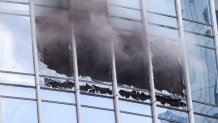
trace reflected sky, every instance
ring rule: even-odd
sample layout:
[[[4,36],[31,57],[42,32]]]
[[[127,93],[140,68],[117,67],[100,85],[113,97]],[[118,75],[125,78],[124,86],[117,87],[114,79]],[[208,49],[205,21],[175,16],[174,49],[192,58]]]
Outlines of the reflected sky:
[[[16,16],[6,15],[0,15],[0,36],[2,40],[1,39],[0,58],[0,70],[12,71],[28,73],[33,73],[33,62],[32,51],[31,36],[30,23],[30,19],[27,17]]]
[[[0,12],[13,13],[22,14],[29,15],[29,6],[27,5],[22,4],[18,4],[8,3],[0,2]],[[25,1],[25,2],[27,1],[23,0],[20,2]]]
[[[121,123],[152,123],[152,119],[148,117],[134,115],[123,113],[120,114],[121,119]]]

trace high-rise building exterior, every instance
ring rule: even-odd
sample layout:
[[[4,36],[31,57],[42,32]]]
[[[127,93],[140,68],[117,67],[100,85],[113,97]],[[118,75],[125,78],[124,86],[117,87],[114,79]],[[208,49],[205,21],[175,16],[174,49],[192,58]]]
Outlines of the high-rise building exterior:
[[[0,123],[218,123],[218,83],[217,79],[218,61],[218,32],[217,27],[218,19],[218,0],[213,0],[0,0]]]

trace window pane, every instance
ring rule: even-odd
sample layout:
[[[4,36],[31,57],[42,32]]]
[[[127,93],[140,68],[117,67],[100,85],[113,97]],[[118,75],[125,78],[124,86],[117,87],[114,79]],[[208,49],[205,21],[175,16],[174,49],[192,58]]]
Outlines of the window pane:
[[[217,123],[218,121],[218,119],[214,119],[209,117],[199,115],[195,115],[194,119],[195,117],[195,122],[198,123]]]
[[[148,18],[147,16],[147,18],[149,23],[153,23],[157,24],[164,25],[172,27],[177,27],[178,23],[177,25],[177,19],[175,18],[165,16],[149,13],[147,13]]]
[[[0,85],[0,94],[6,96],[20,97],[29,98],[34,98],[35,100],[36,96],[35,88],[28,88],[20,87],[8,86]]]
[[[176,15],[175,6],[175,1],[173,0],[146,0],[146,4],[147,10],[151,11],[165,14],[170,15]]]
[[[37,111],[36,102],[32,101],[23,100],[15,99],[10,99],[4,98],[0,101],[2,101],[2,111],[3,123],[38,123],[37,116]]]
[[[15,74],[5,73],[0,73],[0,82],[3,83],[17,84],[22,85],[26,85],[35,86],[35,80],[34,76],[24,75]]]
[[[142,20],[141,13],[141,12],[137,10],[133,10],[119,7],[111,6],[109,8],[109,14],[113,16],[127,18],[127,19],[140,20],[138,21]]]
[[[204,48],[196,46],[190,45],[189,47],[188,45],[189,60],[188,58],[189,68],[189,73],[192,95],[192,99],[208,103],[215,104],[215,100],[216,98],[215,96],[217,92],[216,88],[217,84],[216,80],[217,76],[216,71],[216,63],[214,50]]]
[[[193,102],[193,106],[194,112],[195,112],[203,114],[210,115],[214,117],[217,117],[218,119],[218,107],[214,106],[207,105],[205,104],[201,104],[199,103]]]
[[[169,109],[165,108],[157,107],[157,113],[159,118],[162,118],[175,121],[183,123],[187,123],[189,122],[188,117],[188,113],[183,112]]]
[[[35,0],[34,3],[42,5],[45,5],[55,7],[63,7],[61,8],[66,7],[64,8],[68,7],[69,3],[68,5],[68,0]]]
[[[214,48],[214,43],[213,38],[211,38],[203,36],[190,33],[185,33],[185,38],[187,42],[188,43],[200,45],[209,47]]]
[[[82,95],[80,96],[81,102],[81,104],[84,105],[99,107],[111,109],[113,109],[113,100],[108,98],[101,97],[91,96],[86,95]]]
[[[136,113],[146,115],[151,115],[151,107],[149,105],[140,103],[125,101],[119,101],[120,109],[122,111],[124,111]]]
[[[84,123],[115,123],[115,115],[113,111],[110,111],[95,109],[82,107],[82,110],[81,110],[83,118],[82,121]]]
[[[29,6],[28,5],[20,4],[15,4],[3,2],[0,2],[0,12],[12,13],[21,14],[29,15]]]
[[[124,86],[134,87],[137,88],[149,90],[147,65],[146,60],[146,53],[144,40],[142,35],[129,33],[130,34],[120,34],[119,36],[119,40],[116,41],[114,45],[115,49],[116,64],[117,80],[119,85]]]
[[[184,28],[185,30],[194,32],[206,35],[212,36],[213,35],[212,32],[212,27],[200,24],[194,23],[187,21],[183,21],[184,23]]]
[[[32,49],[31,38],[30,21],[29,17],[14,16],[8,15],[0,15],[0,35],[1,39],[0,52],[0,68],[1,70],[12,71],[29,73],[33,73],[33,62]]]
[[[123,113],[119,114],[121,115],[121,123],[152,123],[152,118],[142,116],[134,115]]]
[[[109,3],[116,5],[120,5],[121,6],[133,8],[140,9],[140,0],[129,0],[128,2],[125,0],[109,0]]]
[[[184,18],[193,20],[206,23],[211,23],[210,14],[209,5],[208,0],[191,0],[193,1],[187,0],[183,0],[181,1],[182,7],[182,13]]]
[[[47,100],[61,102],[71,103],[75,103],[75,94],[72,92],[64,92],[52,90],[46,90],[42,89],[41,92],[42,100]]]
[[[42,105],[43,122],[46,123],[75,123],[77,122],[76,115],[76,110],[75,106],[59,104],[43,102]]]
[[[30,1],[28,0],[3,0],[6,1],[13,1],[22,2],[26,3]]]

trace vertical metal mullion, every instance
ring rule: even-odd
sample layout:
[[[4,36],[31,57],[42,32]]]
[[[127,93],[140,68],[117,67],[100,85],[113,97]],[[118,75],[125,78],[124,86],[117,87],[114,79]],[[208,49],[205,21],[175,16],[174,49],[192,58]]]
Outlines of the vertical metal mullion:
[[[40,87],[39,69],[38,56],[37,46],[36,33],[35,23],[34,8],[34,1],[32,0],[30,0],[30,4],[29,9],[30,7],[30,12],[31,28],[31,32],[32,42],[33,54],[34,64],[35,80],[36,90],[37,106],[38,119],[38,123],[42,123],[42,109],[41,102]]]
[[[117,80],[116,67],[115,58],[114,47],[114,43],[112,39],[111,44],[111,57],[112,71],[113,87],[114,104],[115,109],[115,113],[116,123],[120,123],[120,115],[119,102],[119,98],[118,91],[117,86],[118,88],[117,84]]]
[[[156,104],[157,106],[156,101],[155,92],[154,81],[153,70],[152,59],[151,52],[150,41],[148,37],[147,26],[147,19],[146,8],[146,4],[145,0],[141,0],[141,6],[143,19],[144,33],[146,46],[147,56],[148,67],[149,77],[149,85],[150,87],[151,99],[152,113],[153,123],[157,123],[158,122],[158,118],[156,110]]]
[[[176,0],[176,10],[178,19],[178,23],[180,38],[180,42],[182,50],[182,53],[183,57],[182,55],[183,70],[184,80],[186,87],[186,91],[188,106],[189,121],[190,123],[194,123],[195,121],[194,122],[194,117],[192,101],[191,90],[189,76],[188,65],[187,58],[186,43],[184,39],[184,31],[182,15],[181,5],[181,1],[180,0]]]

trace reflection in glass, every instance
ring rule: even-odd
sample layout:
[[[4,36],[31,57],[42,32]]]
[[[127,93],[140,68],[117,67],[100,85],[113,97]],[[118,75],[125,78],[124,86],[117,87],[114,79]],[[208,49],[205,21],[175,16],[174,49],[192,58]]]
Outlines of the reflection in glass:
[[[216,71],[216,63],[214,50],[208,49],[201,47],[191,45],[189,46],[188,47],[188,51],[189,57],[188,61],[189,67],[189,74],[190,78],[192,95],[192,99],[195,100],[213,104],[215,104],[215,101],[217,97],[215,97],[216,91],[217,82],[216,80],[217,76]]]
[[[209,47],[214,48],[214,43],[213,38],[211,38],[203,36],[190,33],[185,33],[185,38],[187,42],[187,43],[200,45]]]
[[[121,123],[152,123],[152,118],[148,117],[141,116],[128,114],[124,113],[120,113],[121,121]]]
[[[17,99],[12,99],[2,98],[1,102],[2,104],[2,111],[3,123],[38,123],[37,116],[37,111],[36,102],[34,101],[21,100]]]
[[[29,98],[34,98],[35,100],[36,96],[35,88],[19,87],[12,86],[8,86],[0,85],[0,94],[6,96],[20,97]]]
[[[172,27],[177,27],[178,26],[177,21],[177,19],[175,18],[165,16],[156,14],[148,13],[147,14],[148,17],[147,18],[149,23],[153,23],[157,24],[164,25]]]
[[[206,35],[212,36],[212,27],[204,25],[191,22],[187,21],[183,21],[184,23],[184,28],[185,30],[194,32]]]
[[[115,123],[115,115],[113,111],[110,111],[97,109],[82,107],[81,114],[83,117],[82,122],[85,123]]]
[[[42,119],[44,123],[75,123],[77,122],[76,115],[76,110],[75,106],[61,104],[57,104],[53,103],[42,102],[42,109],[43,119]]]
[[[188,117],[188,113],[180,111],[173,110],[165,108],[157,107],[157,113],[159,118],[161,118],[175,121],[183,123],[187,123],[189,122]]]
[[[199,113],[213,116],[218,118],[218,107],[214,106],[206,105],[207,104],[202,104],[194,102],[193,101],[193,106],[194,112],[195,112]]]
[[[120,5],[121,6],[133,8],[138,9],[140,9],[140,0],[129,0],[128,2],[125,0],[109,0],[109,3],[116,5]]]
[[[70,0],[35,0],[34,3],[40,5],[44,5],[52,7],[67,8],[68,6],[68,1]]]
[[[151,115],[151,107],[149,105],[140,103],[125,101],[120,100],[119,103],[121,112],[122,111],[124,111],[136,113],[146,115]]]
[[[146,4],[147,10],[160,13],[170,15],[176,15],[175,2],[175,0],[146,0]]]
[[[209,117],[199,115],[195,115],[194,119],[195,117],[195,122],[198,123],[217,123],[218,121],[218,119],[214,119]]]
[[[43,100],[47,100],[61,102],[71,103],[75,103],[75,94],[72,92],[64,92],[52,90],[46,90],[42,89],[41,92],[41,99]]]
[[[0,10],[0,12],[11,13],[22,14],[29,15],[29,6],[28,5],[20,4],[8,3],[4,2],[0,2],[0,7],[1,5]]]
[[[34,76],[24,75],[16,74],[4,73],[0,73],[0,83],[8,83],[13,84],[26,85],[35,86],[35,80]]]
[[[31,38],[30,21],[29,17],[25,17],[8,15],[0,15],[0,35],[1,39],[0,52],[0,70],[11,71],[29,73],[33,73],[33,62],[32,49]]]
[[[182,13],[184,18],[193,20],[201,22],[208,23],[208,24],[211,23],[210,14],[209,5],[208,0],[183,0],[181,1],[182,7]]]
[[[91,106],[100,107],[104,108],[113,109],[113,100],[109,98],[100,97],[92,96],[85,95],[81,95],[80,97],[81,103],[82,105],[86,105]]]

